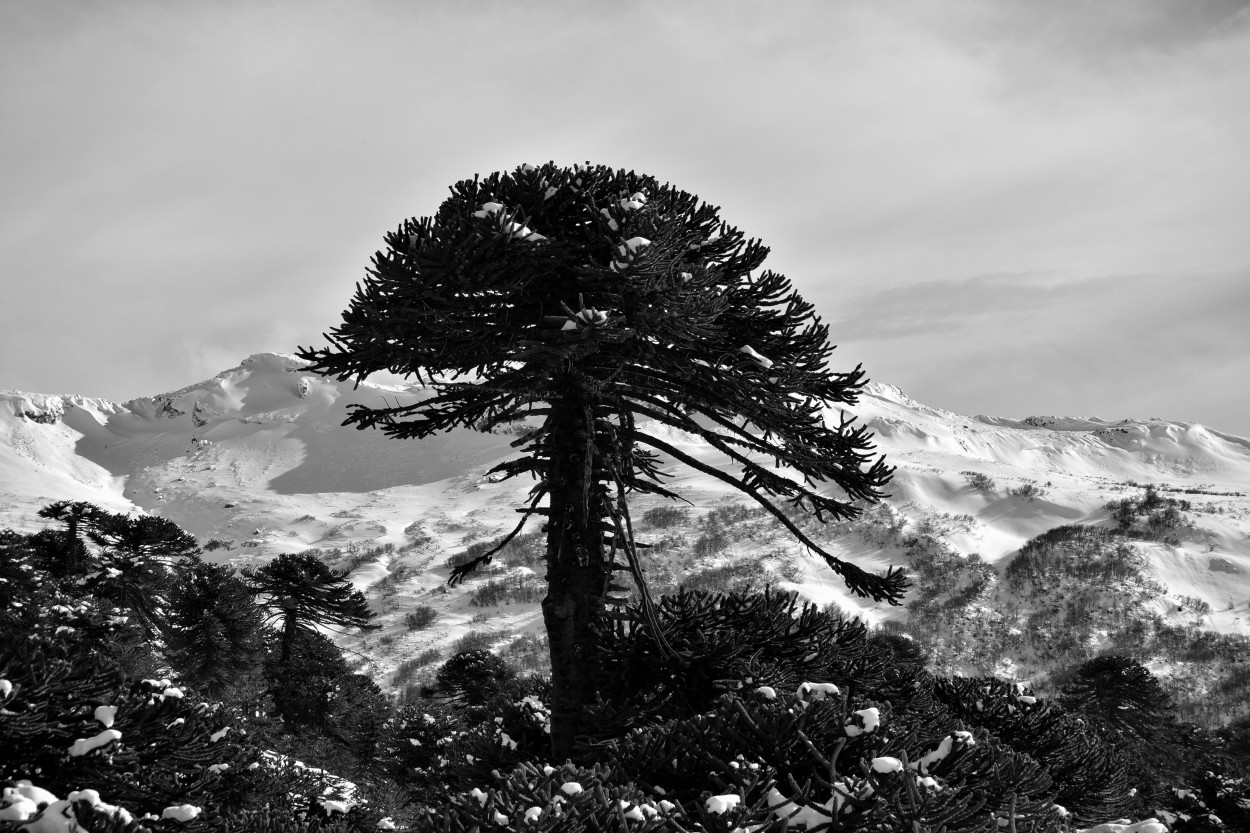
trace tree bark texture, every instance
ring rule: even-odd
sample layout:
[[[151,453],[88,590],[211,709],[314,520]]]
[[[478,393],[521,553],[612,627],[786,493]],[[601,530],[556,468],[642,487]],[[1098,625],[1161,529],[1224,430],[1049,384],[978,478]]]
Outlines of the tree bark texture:
[[[593,624],[602,616],[610,569],[605,552],[603,526],[607,496],[594,442],[597,433],[593,411],[583,398],[572,392],[550,415],[550,511],[547,528],[547,570],[548,592],[541,605],[550,645],[552,692],[551,736],[554,761],[561,762],[570,757],[582,724],[581,713],[595,703],[601,666]]]

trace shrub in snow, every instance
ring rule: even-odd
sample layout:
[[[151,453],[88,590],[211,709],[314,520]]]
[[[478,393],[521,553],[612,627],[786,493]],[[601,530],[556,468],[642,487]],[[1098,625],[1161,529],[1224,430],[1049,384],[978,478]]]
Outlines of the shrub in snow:
[[[1020,497],[1030,502],[1043,498],[1046,493],[1045,489],[1037,485],[1035,482],[1026,480],[1020,486],[1009,489],[1008,492],[1011,496]]]
[[[159,610],[164,606],[173,583],[173,564],[199,552],[195,539],[166,518],[146,515],[132,516],[108,512],[87,503],[62,501],[42,508],[40,516],[65,524],[63,558],[44,565],[65,576],[81,574],[76,583],[98,599],[109,601],[127,611],[150,636],[158,627]],[[87,543],[92,544],[92,552],[87,552]]]
[[[463,790],[451,796],[445,806],[430,809],[420,829],[447,832],[502,830],[549,832],[554,831],[641,831],[645,833],[689,829],[689,817],[681,807],[635,785],[619,783],[620,773],[608,767],[577,767],[570,764],[560,767],[524,762],[505,776],[490,776],[478,786]]]
[[[725,694],[711,712],[669,722],[642,726],[603,749],[602,762],[616,766],[629,783],[662,787],[664,797],[700,819],[707,829],[722,829],[709,816],[730,816],[733,825],[749,830],[754,824],[772,825],[789,818],[792,824],[823,825],[836,813],[844,830],[910,830],[916,820],[927,829],[992,830],[992,813],[1015,812],[1025,829],[1057,829],[1057,816],[1048,799],[1050,782],[1035,761],[998,743],[983,732],[974,738],[939,709],[916,713],[886,714],[877,730],[849,739],[842,730],[848,717],[839,700],[826,699],[798,709],[798,698],[777,696],[774,700]],[[728,794],[743,797],[734,807],[714,799]],[[923,761],[925,768],[901,766],[903,761]]]
[[[752,825],[819,825],[836,813],[846,829],[911,830],[911,819],[953,830],[996,829],[993,813],[1015,812],[1024,828],[1057,829],[1058,815],[1050,803],[1051,782],[1037,762],[982,732],[971,734],[933,698],[933,679],[908,659],[896,664],[891,653],[870,642],[864,629],[778,593],[753,599],[692,593],[662,600],[659,619],[673,645],[704,644],[703,662],[689,667],[663,660],[639,610],[604,638],[612,653],[613,677],[630,683],[613,692],[593,724],[616,738],[587,750],[622,783],[662,789],[664,796],[710,830],[752,829]],[[738,805],[709,813],[708,799],[732,794],[743,796]],[[813,697],[833,691],[825,681],[831,680],[850,697]],[[766,674],[767,662],[784,655],[801,673],[780,662]],[[917,764],[896,769],[887,765],[889,758]],[[742,642],[740,655],[731,643],[731,634]],[[764,686],[773,690],[772,699],[758,693]]]
[[[129,833],[133,826],[108,808],[121,807],[134,815],[133,829],[228,830],[315,830],[328,802],[341,797],[325,795],[325,778],[306,769],[261,764],[266,752],[250,743],[263,734],[266,743],[292,744],[291,736],[275,737],[274,726],[264,717],[266,681],[253,663],[245,663],[227,690],[231,705],[203,703],[197,685],[213,683],[194,671],[207,656],[175,661],[176,680],[167,662],[194,641],[195,622],[158,604],[137,617],[136,608],[168,596],[170,585],[183,581],[188,600],[201,589],[196,581],[223,579],[225,573],[191,558],[170,562],[186,539],[165,527],[104,514],[88,504],[54,506],[53,519],[68,527],[27,536],[0,530],[0,699],[0,788],[14,787],[25,778],[62,799],[54,812],[20,822],[0,813],[0,830],[36,833],[55,822],[60,828]],[[355,679],[347,675],[329,681],[338,710],[330,713],[335,742],[371,756],[365,701],[350,691]],[[221,615],[192,652],[205,656],[219,649]],[[204,808],[195,818],[159,820],[164,809],[186,805]],[[347,812],[350,826],[371,818],[356,802]],[[235,582],[225,581],[225,596],[232,590],[245,605],[252,597]],[[130,595],[122,578],[133,565],[134,587],[153,595]],[[163,639],[144,626],[157,622]],[[247,619],[247,607],[235,611]]]
[[[462,656],[459,662],[449,661],[439,670],[445,685],[428,688],[424,697],[405,706],[386,726],[378,756],[387,761],[387,772],[408,789],[413,799],[423,804],[438,805],[460,785],[491,778],[491,771],[507,771],[522,762],[550,756],[550,687],[545,679],[531,676],[516,677],[504,669],[504,675],[489,682],[483,677],[472,697],[463,697],[462,686],[473,686],[472,670],[480,656]]]
[[[466,719],[462,709],[447,701],[429,699],[406,705],[385,724],[379,748],[379,758],[385,762],[386,772],[398,783],[403,785],[414,799],[430,807],[444,802],[456,783],[464,783],[461,770],[465,762],[465,737],[482,727]]]
[[[658,528],[668,528],[685,522],[689,514],[687,510],[677,507],[661,506],[646,510],[642,515],[642,521],[648,525]]]
[[[1059,701],[1069,712],[1085,721],[1091,730],[1120,749],[1131,763],[1128,785],[1136,790],[1139,800],[1147,807],[1172,807],[1175,797],[1174,788],[1182,784],[1196,784],[1228,764],[1228,759],[1221,759],[1218,740],[1194,727],[1183,727],[1175,723],[1175,705],[1154,675],[1136,661],[1120,655],[1105,655],[1088,660],[1076,668],[1060,692]]]
[[[411,631],[416,630],[421,630],[432,624],[437,617],[436,611],[431,607],[427,605],[419,605],[405,615],[404,620],[404,624],[407,629]]]
[[[439,695],[466,706],[481,706],[496,697],[499,687],[514,676],[500,657],[486,650],[472,650],[456,653],[437,670],[435,692]]]
[[[996,483],[992,477],[982,472],[964,471],[963,474],[968,485],[973,489],[983,492],[992,492],[996,487]]]

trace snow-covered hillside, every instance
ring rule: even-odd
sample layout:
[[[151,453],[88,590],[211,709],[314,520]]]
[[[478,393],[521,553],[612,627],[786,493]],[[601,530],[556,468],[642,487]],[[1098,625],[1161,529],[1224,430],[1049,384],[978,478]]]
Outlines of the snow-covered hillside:
[[[257,354],[212,379],[172,392],[119,404],[76,397],[0,392],[0,452],[4,472],[0,487],[9,500],[0,522],[20,529],[32,526],[32,511],[48,500],[72,497],[164,515],[202,539],[213,537],[260,546],[268,553],[296,550],[320,543],[399,540],[397,530],[413,520],[412,512],[426,503],[425,492],[440,493],[446,481],[507,454],[509,438],[463,431],[418,444],[394,442],[375,431],[360,432],[340,427],[353,402],[417,401],[423,392],[365,384],[358,388],[304,372],[305,363],[291,355]],[[365,513],[368,523],[347,525],[329,520],[293,530],[291,520],[310,514],[330,519],[376,503],[379,510]]]
[[[529,481],[493,483],[485,471],[509,453],[512,436],[460,431],[422,442],[390,440],[379,432],[340,427],[352,402],[412,401],[424,395],[422,389],[339,383],[308,372],[303,361],[287,355],[257,354],[210,380],[175,391],[125,403],[17,392],[0,392],[0,525],[30,532],[41,527],[36,510],[57,499],[87,500],[116,511],[146,511],[170,518],[204,542],[217,538],[232,548],[213,551],[212,558],[244,564],[280,553],[310,549],[393,547],[355,566],[352,579],[373,592],[383,613],[385,654],[370,646],[379,676],[415,652],[446,643],[487,618],[497,633],[534,631],[540,623],[534,604],[516,604],[489,613],[468,604],[466,592],[443,593],[447,557],[511,528]],[[1191,423],[1066,417],[968,417],[925,406],[891,386],[873,383],[852,411],[876,433],[878,446],[898,468],[889,502],[891,522],[904,531],[926,529],[959,557],[975,553],[1000,574],[1024,542],[1061,524],[1107,524],[1107,502],[1139,492],[1127,483],[1150,484],[1192,502],[1186,525],[1170,543],[1143,543],[1144,569],[1164,592],[1157,607],[1166,613],[1181,596],[1209,604],[1203,626],[1222,633],[1250,633],[1250,441]],[[816,560],[802,559],[784,535],[763,529],[724,548],[726,560],[760,546],[792,554],[785,580],[814,600],[838,604],[874,623],[906,616],[903,609],[861,603]],[[675,468],[674,486],[694,503],[690,524],[710,508],[748,501],[703,475]],[[903,563],[902,549],[861,533],[831,536],[830,546],[874,570]],[[402,617],[420,605],[438,611],[437,628],[409,632]],[[716,453],[691,436],[668,438],[701,459],[715,461]],[[992,479],[994,488],[974,488],[970,472]],[[385,600],[375,590],[389,579]]]

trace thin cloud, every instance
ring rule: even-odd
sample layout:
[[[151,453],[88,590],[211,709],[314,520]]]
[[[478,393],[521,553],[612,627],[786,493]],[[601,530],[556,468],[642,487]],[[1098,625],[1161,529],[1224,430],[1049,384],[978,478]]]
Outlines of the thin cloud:
[[[786,3],[761,16],[758,3],[517,4],[267,2],[189,6],[143,1],[123,4],[9,4],[0,6],[0,180],[0,275],[5,282],[0,385],[125,397],[187,384],[220,356],[308,344],[332,326],[384,233],[406,217],[433,213],[455,180],[528,162],[590,160],[647,171],[722,206],[724,218],[773,248],[768,266],[786,273],[835,325],[833,336],[883,380],[948,379],[952,361],[962,368],[940,403],[958,410],[1009,411],[1027,395],[1061,397],[1083,373],[1103,379],[1088,357],[1033,332],[1058,333],[1103,355],[1120,345],[1090,339],[1097,326],[1135,335],[1135,317],[1174,307],[1166,281],[1133,277],[1104,292],[1084,281],[1086,299],[1065,287],[1077,275],[1228,274],[1250,267],[1250,241],[1243,228],[1250,196],[1250,108],[1250,21],[1231,3],[919,2],[876,4]],[[1232,353],[1204,350],[1202,326],[1181,324],[1171,328],[1179,362],[1232,374],[1239,366]],[[1219,344],[1241,345],[1228,328],[1232,296],[1210,309],[1180,305],[1192,319],[1209,318]],[[1166,397],[1150,367],[1116,353],[1138,388]],[[1011,356],[1012,372],[974,365],[983,356]]]
[[[1250,309],[1250,271],[1215,275],[1110,276],[1080,281],[1045,281],[1036,277],[990,276],[894,289],[848,298],[829,327],[843,359],[863,362],[873,378],[897,384],[922,401],[959,411],[1021,416],[1039,413],[1098,415],[1111,418],[1156,416],[1203,423],[1250,437],[1250,420],[1241,383],[1250,360],[1250,330],[1244,326],[1244,310]]]

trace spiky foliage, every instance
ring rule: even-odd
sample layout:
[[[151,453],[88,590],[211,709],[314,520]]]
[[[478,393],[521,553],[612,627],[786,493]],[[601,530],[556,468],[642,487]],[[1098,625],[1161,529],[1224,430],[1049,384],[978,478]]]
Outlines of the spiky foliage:
[[[30,603],[40,592],[40,584],[35,573],[34,558],[30,541],[31,536],[22,535],[10,529],[0,530],[0,629],[17,633],[30,630],[42,611],[37,606]]]
[[[1134,764],[1130,783],[1145,801],[1166,805],[1174,799],[1173,788],[1177,783],[1191,783],[1209,767],[1195,764],[1202,757],[1197,751],[1209,752],[1210,743],[1198,743],[1197,748],[1186,740],[1180,726],[1174,722],[1175,704],[1154,675],[1137,661],[1121,655],[1103,655],[1086,661],[1073,670],[1072,678],[1061,689],[1059,702],[1071,712],[1082,717],[1105,738],[1116,745]]]
[[[377,630],[380,626],[371,622],[374,616],[362,593],[354,588],[344,572],[332,570],[311,554],[283,554],[261,567],[242,570],[245,582],[257,596],[270,621],[279,626],[279,637],[265,664],[275,711],[282,717],[288,730],[304,735],[323,735],[344,746],[372,754],[385,703],[379,689],[369,679],[351,674],[338,648],[316,630],[320,627]]]
[[[1078,823],[1090,824],[1143,812],[1141,800],[1132,795],[1129,784],[1129,764],[1124,754],[1105,741],[1082,720],[1053,701],[1040,700],[1017,689],[1014,684],[991,677],[936,679],[934,690],[936,697],[959,719],[982,726],[1013,748],[1028,753],[1042,765],[1054,783],[1054,801],[1070,811]]]
[[[296,638],[300,632],[315,633],[315,626],[376,630],[379,626],[372,624],[373,615],[362,593],[355,589],[344,573],[332,570],[311,554],[282,554],[262,567],[244,569],[242,573],[248,585],[268,612],[270,621],[280,622],[282,638],[280,660],[282,664],[290,663]]]
[[[627,606],[600,635],[607,679],[603,694],[613,705],[614,714],[600,711],[597,735],[609,737],[642,721],[691,716],[712,707],[718,697],[727,692],[763,686],[792,691],[805,680],[818,679],[878,697],[886,687],[885,656],[868,644],[865,626],[857,620],[847,620],[801,600],[796,594],[767,589],[763,594],[716,594],[691,590],[664,597],[658,607],[659,638],[638,604]],[[664,642],[673,648],[673,654],[663,651]]]
[[[0,794],[0,831],[71,829],[99,833],[136,833],[141,830],[222,831],[373,830],[377,814],[360,808],[328,819],[326,774],[267,751],[277,744],[290,745],[291,735],[277,736],[255,693],[264,680],[245,671],[226,693],[229,703],[202,703],[187,675],[171,683],[164,655],[169,647],[109,597],[100,595],[100,584],[66,572],[65,545],[75,537],[54,529],[31,535],[0,531]],[[343,745],[362,758],[371,758],[387,704],[375,686],[343,669],[328,687],[332,712],[327,731],[341,744],[328,759],[343,763]],[[167,549],[161,544],[146,552],[114,539],[107,550],[99,540],[88,538],[93,547],[77,568],[97,567],[112,553],[142,554],[159,562]],[[186,572],[192,592],[196,575],[223,573],[191,558],[175,562],[173,578]],[[165,808],[182,804],[198,806],[204,811],[191,821],[157,820]],[[19,794],[36,788],[43,801],[49,793],[61,798],[43,808]],[[167,607],[155,607],[160,632],[174,634]],[[226,581],[217,590],[235,589],[239,600],[251,604],[251,594]],[[133,814],[134,823],[106,808],[111,805]],[[79,534],[91,507],[86,503],[79,514]],[[161,534],[163,540],[185,540]]]
[[[9,640],[0,650],[0,678],[9,682],[0,703],[0,785],[26,779],[62,798],[82,788],[95,789],[106,802],[125,808],[137,816],[148,811],[159,816],[165,807],[186,803],[211,809],[187,830],[218,829],[224,816],[283,799],[292,783],[289,777],[278,778],[250,765],[260,759],[260,752],[238,744],[243,739],[237,714],[191,701],[189,693],[170,685],[168,680],[129,680],[106,658],[84,652],[74,643],[62,643],[39,636]]]
[[[84,541],[88,532],[104,520],[108,513],[91,503],[80,501],[57,501],[42,508],[38,513],[40,517],[64,524],[65,528],[61,535],[61,544],[57,548],[58,558],[49,560],[47,567],[54,575],[63,576],[78,573],[87,556],[87,551]]]
[[[32,535],[22,535],[6,530],[0,534],[0,578],[7,579],[0,583],[0,627],[25,638],[48,638],[116,664],[125,673],[140,676],[158,676],[163,662],[150,643],[153,632],[150,624],[118,604],[113,581],[123,575],[118,570],[115,575],[99,569],[85,575],[66,574],[64,557],[69,539],[63,530],[46,529]],[[142,589],[149,599],[159,592],[159,587],[137,583],[131,589]],[[88,555],[92,560],[106,558],[107,554]],[[84,570],[91,563],[84,560],[80,565]],[[162,571],[159,586],[166,581]]]
[[[457,653],[441,666],[436,675],[436,692],[440,695],[461,704],[472,706],[480,706],[489,700],[502,684],[514,676],[501,658],[486,650],[470,650]]]
[[[502,668],[488,669],[496,676],[476,680],[479,689],[470,700],[460,695],[475,682],[472,669],[484,667],[481,658],[493,656],[481,651],[461,652],[439,668],[437,686],[426,690],[425,696],[406,706],[385,726],[379,753],[387,762],[388,773],[407,790],[414,803],[429,808],[441,807],[467,784],[489,782],[492,772],[506,772],[525,762],[550,758],[549,717],[550,682],[537,676],[498,675]]]
[[[941,710],[908,716],[895,714],[885,703],[876,704],[810,688],[806,694],[745,692],[720,696],[708,711],[676,720],[650,723],[613,742],[599,765],[554,767],[530,764],[478,773],[473,792],[462,788],[433,813],[434,829],[461,831],[498,827],[545,831],[705,830],[726,833],[733,830],[781,831],[791,829],[860,831],[945,830],[954,833],[990,833],[1012,824],[1017,830],[1058,831],[1064,829],[1059,810],[1050,801],[1051,781],[1036,761],[1000,743],[983,730],[968,731]],[[866,720],[864,715],[879,714],[882,721]]]
[[[628,607],[620,628],[604,635],[608,671],[622,683],[608,690],[601,715],[631,713],[577,765],[545,766],[546,755],[500,745],[523,721],[494,706],[489,714],[503,715],[502,732],[475,725],[451,737],[434,716],[413,714],[404,730],[418,739],[411,756],[422,756],[423,789],[432,829],[464,832],[472,829],[730,831],[737,830],[946,831],[950,833],[988,833],[1004,829],[1054,833],[1118,818],[1150,815],[1126,783],[1126,760],[1095,732],[1054,704],[1032,702],[1012,684],[990,679],[968,681],[936,679],[924,671],[913,646],[784,595],[687,593],[661,604],[658,616],[673,646],[693,645],[724,656],[723,663],[688,667],[666,662],[640,608]],[[741,646],[727,638],[736,631]]]
[[[550,164],[458,182],[435,216],[406,221],[388,237],[325,349],[300,351],[318,372],[347,379],[386,370],[428,383],[434,395],[414,403],[380,407],[355,406],[346,423],[379,428],[395,438],[421,438],[462,426],[485,430],[523,424],[519,455],[494,469],[508,477],[529,474],[538,480],[515,536],[531,514],[547,515],[547,597],[542,604],[551,647],[556,709],[553,744],[558,756],[569,753],[579,710],[591,702],[602,677],[595,658],[593,624],[600,616],[613,569],[629,570],[647,601],[625,497],[628,492],[678,497],[662,485],[661,455],[729,484],[754,499],[823,559],[859,595],[897,603],[907,586],[901,571],[876,576],[819,548],[789,515],[808,511],[824,521],[857,515],[857,502],[880,499],[892,471],[872,453],[869,431],[845,418],[827,427],[825,408],[854,403],[865,379],[860,368],[841,374],[829,369],[828,329],[782,275],[762,268],[768,249],[720,220],[717,209],[691,194],[632,171]],[[712,465],[693,456],[647,425],[696,433],[732,465]],[[453,582],[492,558],[497,547],[456,568]],[[795,477],[782,476],[771,464],[787,467]]]
[[[136,560],[157,561],[170,564],[182,557],[187,557],[199,552],[195,538],[168,519],[155,516],[130,516],[107,512],[104,517],[92,527],[88,534],[91,541],[111,552]]]
[[[211,697],[220,697],[240,679],[256,671],[262,662],[264,646],[262,629],[264,617],[247,585],[228,568],[198,561],[184,569],[170,597],[170,609],[164,629],[168,659],[186,680]]]
[[[157,630],[170,587],[174,565],[199,553],[195,539],[169,520],[154,516],[130,516],[106,511],[89,503],[60,501],[40,509],[39,516],[65,524],[63,532],[49,531],[33,537],[31,542],[42,566],[57,578],[76,578],[97,598],[120,606],[133,615],[150,635]]]
[[[1149,738],[1161,722],[1167,722],[1174,709],[1172,699],[1153,675],[1135,659],[1118,655],[1104,655],[1088,660],[1076,669],[1072,680],[1063,687],[1059,701],[1070,710],[1081,713],[1115,735],[1144,739]]]
[[[296,629],[289,640],[284,637],[274,645],[266,662],[266,676],[275,712],[283,718],[285,730],[305,735],[328,735],[335,723],[339,705],[335,699],[335,689],[338,683],[350,676],[350,671],[339,649],[324,636],[311,630]]]

